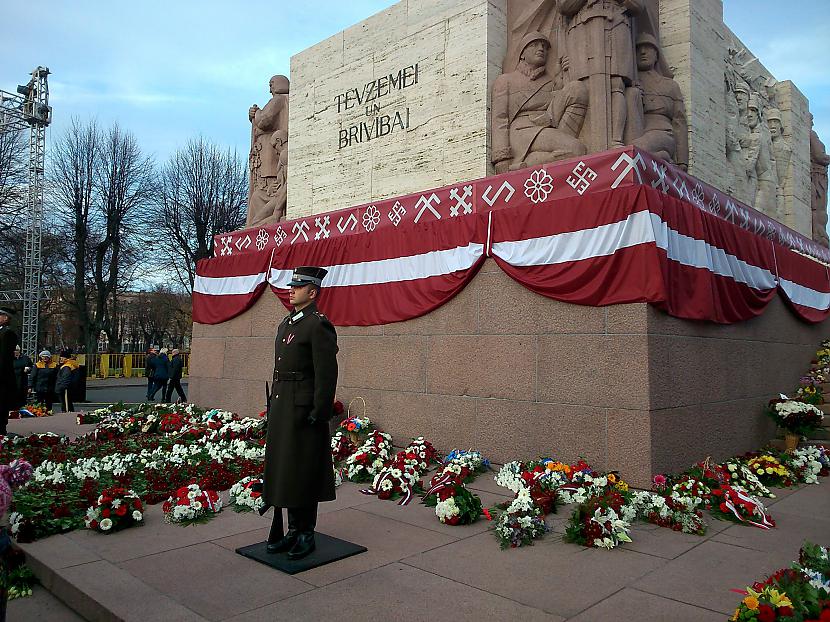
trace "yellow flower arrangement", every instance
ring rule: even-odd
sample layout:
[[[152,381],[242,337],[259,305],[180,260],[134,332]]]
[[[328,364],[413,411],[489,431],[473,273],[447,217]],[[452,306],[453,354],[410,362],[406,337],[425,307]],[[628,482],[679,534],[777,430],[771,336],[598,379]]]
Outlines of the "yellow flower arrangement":
[[[743,603],[751,610],[757,610],[759,606],[759,602],[758,598],[752,595],[748,595],[748,596],[744,598]]]
[[[545,462],[545,468],[549,471],[554,471],[563,472],[567,475],[570,475],[572,470],[569,465],[561,462],[549,460],[550,461]]]

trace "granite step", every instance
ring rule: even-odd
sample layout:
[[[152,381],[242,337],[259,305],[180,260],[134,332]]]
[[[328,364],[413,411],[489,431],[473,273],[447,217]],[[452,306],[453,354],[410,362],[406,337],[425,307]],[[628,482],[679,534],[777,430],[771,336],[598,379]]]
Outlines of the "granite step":
[[[16,545],[26,553],[27,563],[45,589],[84,619],[104,622],[137,621],[146,621],[150,611],[153,619],[161,619],[179,622],[205,622],[204,618],[148,585],[114,563],[99,557],[93,552],[80,546],[64,535],[57,535],[33,543]]]

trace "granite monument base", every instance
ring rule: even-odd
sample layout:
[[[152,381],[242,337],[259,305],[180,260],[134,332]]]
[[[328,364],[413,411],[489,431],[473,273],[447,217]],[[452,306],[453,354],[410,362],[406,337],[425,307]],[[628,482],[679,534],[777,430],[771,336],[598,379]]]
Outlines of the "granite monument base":
[[[317,532],[315,532],[315,550],[304,558],[297,560],[289,559],[287,553],[269,554],[266,549],[267,542],[260,542],[244,547],[237,548],[236,553],[286,573],[292,575],[347,558],[367,551],[366,547]]]
[[[401,443],[422,434],[442,451],[475,448],[497,463],[548,456],[572,462],[582,456],[598,469],[617,469],[631,484],[649,487],[653,473],[678,471],[711,455],[716,460],[760,448],[775,436],[775,426],[762,412],[769,398],[795,390],[828,329],[799,321],[778,295],[759,318],[731,325],[681,320],[643,303],[596,307],[580,306],[547,299],[515,283],[489,258],[467,287],[445,305],[425,316],[404,322],[372,327],[338,327],[339,363],[338,397],[345,405],[359,396],[365,399],[367,416]],[[194,325],[189,384],[191,398],[201,406],[226,408],[251,417],[263,411],[263,386],[272,374],[275,328],[287,312],[271,292],[267,290],[248,312],[220,325]],[[355,400],[352,414],[363,415],[361,400]]]

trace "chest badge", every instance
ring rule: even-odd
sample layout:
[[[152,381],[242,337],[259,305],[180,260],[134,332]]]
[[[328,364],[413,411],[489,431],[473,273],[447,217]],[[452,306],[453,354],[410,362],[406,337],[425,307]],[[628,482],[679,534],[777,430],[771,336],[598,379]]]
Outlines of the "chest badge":
[[[294,332],[287,337],[285,341],[286,345],[290,344],[293,340],[295,336]]]

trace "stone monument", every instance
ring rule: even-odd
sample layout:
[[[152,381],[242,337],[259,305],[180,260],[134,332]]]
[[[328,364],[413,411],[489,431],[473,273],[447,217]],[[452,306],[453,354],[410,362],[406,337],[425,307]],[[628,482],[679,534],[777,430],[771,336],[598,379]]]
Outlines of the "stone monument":
[[[706,206],[695,190],[664,179],[666,194],[684,192],[702,209],[731,211],[735,219],[750,214],[739,203],[755,207],[800,233],[825,243],[828,154],[810,126],[808,102],[792,82],[774,77],[723,22],[723,0],[404,0],[292,57],[290,79],[272,79],[272,99],[262,110],[252,107],[251,196],[248,226],[286,218],[294,224],[245,232],[221,251],[229,256],[248,244],[265,254],[268,244],[312,243],[336,230],[356,234],[375,225],[398,226],[403,205],[379,208],[381,200],[421,194],[414,206],[434,221],[457,216],[468,195],[459,183],[529,166],[548,176],[547,163],[573,157],[565,167],[588,182],[583,156],[624,143],[635,145],[737,198]],[[488,258],[467,286],[444,306],[415,319],[384,325],[339,327],[341,375],[338,394],[341,399],[364,398],[371,418],[402,437],[426,434],[441,448],[473,447],[500,461],[554,454],[565,461],[583,455],[599,468],[618,468],[632,483],[647,487],[654,472],[682,469],[707,455],[723,457],[762,446],[774,432],[760,411],[768,398],[794,385],[823,337],[824,325],[801,322],[777,296],[766,313],[739,326],[680,320],[644,303],[590,307],[551,300],[520,287]],[[261,387],[272,369],[274,322],[285,310],[268,291],[249,309],[223,324],[194,324],[191,393],[203,405],[231,407],[247,414],[261,410]],[[503,185],[479,197],[490,206],[513,195]],[[455,213],[437,196],[455,190]],[[330,217],[324,213],[352,207],[351,219]],[[550,187],[569,185],[569,176],[557,174]],[[659,161],[646,158],[647,166],[660,170]]]
[[[291,57],[289,146],[292,173],[287,178],[286,217],[294,218],[372,202],[411,192],[607,149],[621,142],[645,148],[807,236],[812,234],[808,102],[792,82],[775,78],[723,22],[722,0],[428,0],[403,1]]]
[[[812,231],[814,240],[828,246],[827,222],[828,218],[827,211],[828,167],[830,160],[823,143],[819,138],[815,131],[811,129],[810,137],[811,187]],[[810,120],[812,126],[812,114]]]
[[[637,39],[638,78],[642,99],[634,108],[634,115],[631,120],[633,126],[632,134],[638,137],[633,139],[633,144],[654,154],[663,159],[677,164],[684,170],[688,170],[688,128],[683,97],[679,85],[669,76],[663,74],[659,69],[660,48],[655,37],[648,33],[641,33]]]
[[[261,109],[255,104],[249,108],[249,119],[251,123],[251,148],[249,158],[250,177],[249,182],[248,214],[245,225],[249,227],[283,220],[285,216],[287,193],[289,87],[289,80],[284,75],[274,75],[269,82],[272,99]]]
[[[494,83],[492,98],[492,160],[497,173],[541,164],[564,158],[584,155],[588,150],[578,138],[584,122],[588,101],[588,91],[583,83],[575,80],[564,83],[565,67],[553,78],[547,74],[547,62],[551,44],[543,33],[531,32],[524,36],[514,70],[501,75]]]

